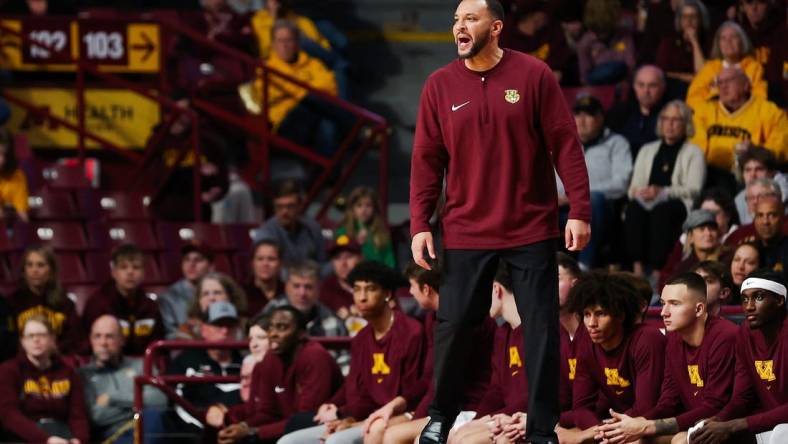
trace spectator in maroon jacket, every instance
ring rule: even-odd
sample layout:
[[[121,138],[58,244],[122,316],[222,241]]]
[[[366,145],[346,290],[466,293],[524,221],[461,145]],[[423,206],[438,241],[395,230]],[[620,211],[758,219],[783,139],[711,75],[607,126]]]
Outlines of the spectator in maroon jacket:
[[[315,412],[342,384],[341,372],[331,356],[321,345],[306,338],[306,320],[300,311],[291,306],[282,306],[273,309],[270,315],[269,331],[272,350],[253,371],[250,401],[228,408],[222,404],[211,406],[206,413],[206,423],[221,430],[218,435],[220,443],[234,443],[251,438],[251,442],[271,442],[283,434],[289,418],[296,413]]]
[[[684,85],[681,94],[685,94],[688,86],[697,72],[702,68],[705,61],[705,56],[708,52],[709,24],[708,12],[702,1],[696,0],[681,0],[675,12],[675,29],[665,35],[661,32],[663,36],[659,42],[656,53],[656,64],[665,71],[668,78],[680,81]]]
[[[347,278],[350,273],[363,259],[360,245],[345,234],[336,238],[328,251],[333,270],[333,274],[324,280],[321,284],[319,293],[321,302],[333,310],[340,319],[345,319],[354,312],[352,288],[347,282]]]
[[[58,350],[64,354],[80,353],[85,355],[89,352],[86,334],[74,304],[66,295],[61,286],[58,277],[58,266],[55,255],[50,248],[35,246],[26,249],[22,257],[23,268],[19,286],[8,298],[8,305],[12,321],[11,330],[19,332],[28,318],[35,315],[43,315],[48,319],[52,326],[57,342]],[[15,340],[9,344],[11,350],[15,350]]]
[[[281,274],[283,265],[280,246],[275,241],[268,239],[263,239],[254,243],[252,247],[251,270],[251,275],[242,288],[246,293],[248,306],[247,311],[250,316],[255,316],[263,312],[270,302],[284,295],[284,285]]]
[[[681,439],[686,440],[686,431],[698,421],[717,414],[729,402],[734,383],[734,360],[729,358],[733,355],[738,328],[732,322],[709,314],[706,305],[706,283],[697,273],[688,272],[670,279],[661,294],[662,309],[661,313],[667,333],[665,375],[657,405],[641,417],[610,411],[614,419],[600,427],[598,437],[605,439],[622,439],[625,443],[648,437],[668,436],[675,440]]]
[[[413,383],[419,379],[422,367],[424,334],[422,326],[415,320],[391,308],[389,303],[393,297],[393,291],[399,286],[402,279],[396,271],[376,262],[368,261],[360,264],[349,274],[348,281],[353,285],[354,303],[368,323],[352,340],[350,372],[342,389],[327,403],[321,405],[314,419],[321,425],[289,433],[279,440],[279,444],[316,444],[324,440],[325,444],[361,443],[363,439],[363,421],[377,409],[399,396],[405,398],[408,409],[416,406],[422,394]]]
[[[703,444],[754,442],[751,434],[757,434],[758,443],[775,444],[784,443],[788,437],[787,415],[788,405],[788,378],[783,377],[788,353],[788,327],[786,323],[786,289],[782,274],[766,270],[760,270],[750,275],[743,285],[741,306],[746,315],[746,323],[740,327],[736,344],[735,382],[731,401],[717,416],[703,421],[692,435],[692,443]]]
[[[575,429],[559,429],[559,439],[583,441],[592,439],[598,434],[598,427],[607,414],[596,410],[600,400],[605,399],[609,408],[633,416],[641,416],[655,405],[659,397],[665,360],[665,338],[658,329],[639,322],[641,315],[639,299],[634,288],[629,281],[618,276],[596,273],[580,280],[570,293],[570,306],[573,311],[581,315],[591,341],[583,346],[577,355],[575,379],[573,385],[573,408],[572,412]]]
[[[144,275],[144,255],[135,245],[125,244],[119,246],[112,252],[110,265],[112,278],[88,299],[83,315],[83,324],[87,332],[97,318],[105,314],[112,314],[119,319],[126,342],[123,353],[133,355],[142,355],[149,344],[156,340],[164,338],[164,326],[157,303],[148,296],[141,286]]]
[[[2,414],[0,418],[5,434],[3,441],[55,444],[77,444],[89,442],[89,426],[81,379],[74,369],[64,363],[57,353],[54,330],[47,317],[39,313],[27,318],[20,330],[21,349],[16,359],[7,361],[0,366],[0,410]]]

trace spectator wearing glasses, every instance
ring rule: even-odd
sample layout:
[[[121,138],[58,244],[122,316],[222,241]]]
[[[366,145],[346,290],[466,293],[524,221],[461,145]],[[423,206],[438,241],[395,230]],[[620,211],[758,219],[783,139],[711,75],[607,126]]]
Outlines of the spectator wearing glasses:
[[[736,207],[741,224],[747,224],[752,223],[754,207],[755,202],[748,198],[746,189],[758,179],[772,179],[779,187],[783,197],[788,196],[788,177],[777,170],[777,160],[772,152],[762,147],[752,146],[742,153],[739,159],[739,163],[741,170],[741,174],[745,189],[738,193],[735,198]],[[758,193],[752,192],[752,195],[759,194],[760,189]],[[771,183],[768,188],[771,189]]]

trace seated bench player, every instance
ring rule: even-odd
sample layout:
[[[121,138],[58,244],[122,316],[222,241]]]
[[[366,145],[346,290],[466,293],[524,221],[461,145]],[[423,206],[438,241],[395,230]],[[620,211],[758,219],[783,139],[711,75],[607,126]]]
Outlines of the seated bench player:
[[[557,431],[561,442],[592,442],[597,434],[598,427],[608,415],[597,406],[606,405],[618,412],[639,416],[651,409],[658,401],[663,375],[665,355],[665,338],[657,328],[639,322],[641,315],[640,299],[630,281],[620,276],[594,273],[580,280],[570,292],[570,308],[581,316],[590,339],[577,353],[575,377],[573,385],[572,428],[559,427]]]
[[[298,413],[316,411],[320,405],[327,401],[341,385],[343,380],[340,370],[330,354],[318,343],[307,338],[306,319],[299,309],[287,305],[274,308],[270,314],[268,329],[271,350],[253,370],[250,397],[247,402],[229,408],[221,403],[210,407],[206,414],[206,422],[213,427],[220,428],[218,438],[220,443],[236,443],[271,442],[283,434],[289,418]]]
[[[619,439],[623,442],[632,442],[645,437],[651,437],[650,443],[687,443],[685,431],[701,419],[715,415],[729,402],[733,387],[734,367],[734,347],[738,328],[731,321],[709,314],[706,307],[706,282],[699,274],[688,272],[671,278],[663,289],[661,297],[662,308],[661,313],[667,334],[665,373],[659,400],[656,406],[641,417],[634,418],[617,412],[611,412],[613,420],[600,427],[598,437],[604,440]]]
[[[424,353],[424,332],[419,322],[391,308],[390,301],[402,278],[396,271],[378,262],[368,260],[356,266],[347,278],[352,287],[355,306],[368,323],[352,340],[350,371],[342,388],[329,402],[321,405],[315,418],[319,425],[290,433],[279,439],[278,444],[341,444],[363,442],[363,421],[376,410],[400,395],[405,399],[409,408],[413,408],[420,399],[415,382],[420,378]]]
[[[765,270],[759,270],[750,274],[741,286],[741,304],[746,320],[739,330],[736,345],[736,364],[734,388],[730,403],[717,415],[700,423],[697,431],[691,431],[691,443],[707,444],[747,442],[748,435],[756,434],[758,443],[775,444],[788,442],[788,378],[785,373],[788,368],[788,321],[786,317],[786,287],[781,273]]]

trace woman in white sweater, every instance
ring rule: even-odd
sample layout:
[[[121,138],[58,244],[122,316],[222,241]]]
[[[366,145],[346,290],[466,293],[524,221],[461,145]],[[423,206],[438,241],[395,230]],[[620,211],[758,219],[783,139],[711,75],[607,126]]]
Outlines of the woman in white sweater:
[[[680,234],[682,225],[694,199],[701,191],[706,175],[706,167],[704,155],[700,148],[687,141],[694,133],[692,112],[683,101],[675,100],[665,105],[660,112],[656,130],[659,139],[643,146],[637,156],[628,193],[630,201],[626,211],[625,231],[627,248],[636,274],[643,275],[649,269],[655,272],[663,266],[674,243]]]

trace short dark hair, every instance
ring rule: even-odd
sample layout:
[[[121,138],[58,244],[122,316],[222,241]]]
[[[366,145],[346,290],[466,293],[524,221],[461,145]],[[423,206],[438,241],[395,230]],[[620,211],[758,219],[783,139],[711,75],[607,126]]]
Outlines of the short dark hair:
[[[507,262],[503,260],[499,260],[499,262],[494,279],[494,281],[501,285],[504,289],[510,293],[513,293],[513,280]]]
[[[269,324],[270,326],[270,320],[275,312],[286,312],[291,314],[295,322],[296,326],[299,331],[306,331],[308,322],[306,318],[303,313],[291,305],[285,305],[273,308],[268,316]]]
[[[703,202],[710,200],[717,204],[730,218],[730,223],[731,225],[739,223],[738,212],[736,209],[734,200],[730,193],[725,188],[719,187],[715,187],[704,190],[695,202],[694,208],[700,208]]]
[[[0,177],[9,178],[17,169],[18,164],[16,157],[14,141],[14,137],[8,129],[0,129],[0,145],[5,146],[5,159],[4,163],[0,168]]]
[[[499,0],[484,0],[490,13],[495,20],[499,20],[503,21],[505,18],[505,9]],[[460,0],[456,3],[458,5],[465,0]]]
[[[694,272],[683,272],[668,279],[665,285],[685,285],[688,291],[693,291],[702,295],[705,302],[706,298],[706,284],[704,279],[698,274]]]
[[[636,290],[628,280],[619,276],[601,272],[592,272],[581,278],[570,291],[569,298],[569,309],[582,317],[585,309],[598,305],[615,317],[623,317],[623,325],[626,330],[631,330],[636,323],[642,318],[640,300]]]
[[[765,148],[760,146],[752,146],[742,153],[739,160],[740,169],[743,173],[746,163],[753,160],[759,162],[764,165],[767,170],[774,171],[777,169],[777,161],[775,156],[772,152]]]
[[[273,40],[276,32],[281,29],[287,29],[292,33],[296,40],[299,40],[301,37],[301,33],[297,25],[290,20],[286,19],[277,19],[271,28],[271,40]]]
[[[694,272],[703,271],[721,282],[721,288],[728,288],[732,290],[735,288],[730,273],[730,269],[720,262],[710,260],[706,260],[697,264],[692,270]]]
[[[264,330],[267,330],[270,324],[270,313],[264,313],[266,314],[261,313],[256,316],[249,321],[249,328],[254,327],[252,326],[257,326]]]
[[[121,261],[126,260],[132,261],[139,260],[144,260],[144,256],[142,251],[135,245],[128,243],[117,246],[112,252],[111,255],[111,264],[116,267]]]
[[[416,281],[420,287],[424,285],[428,286],[437,292],[439,289],[441,282],[441,271],[438,263],[435,260],[431,265],[432,269],[428,270],[413,262],[408,265],[405,271],[405,275],[408,279],[412,279]]]
[[[393,291],[408,284],[400,273],[380,262],[376,261],[367,260],[356,265],[347,277],[348,284],[353,285],[357,281],[373,282],[378,284],[384,288]]]
[[[259,248],[263,246],[269,246],[276,250],[277,254],[281,257],[281,248],[278,242],[272,239],[267,238],[263,238],[255,242],[252,246],[251,251],[253,257]]]
[[[300,197],[304,195],[304,191],[303,187],[299,181],[294,179],[283,179],[276,184],[274,188],[273,197],[275,199],[280,198],[285,196],[296,195]]]
[[[563,252],[557,252],[556,256],[558,266],[563,268],[569,272],[572,277],[576,278],[580,278],[583,274],[581,270],[577,261],[571,256]]]

